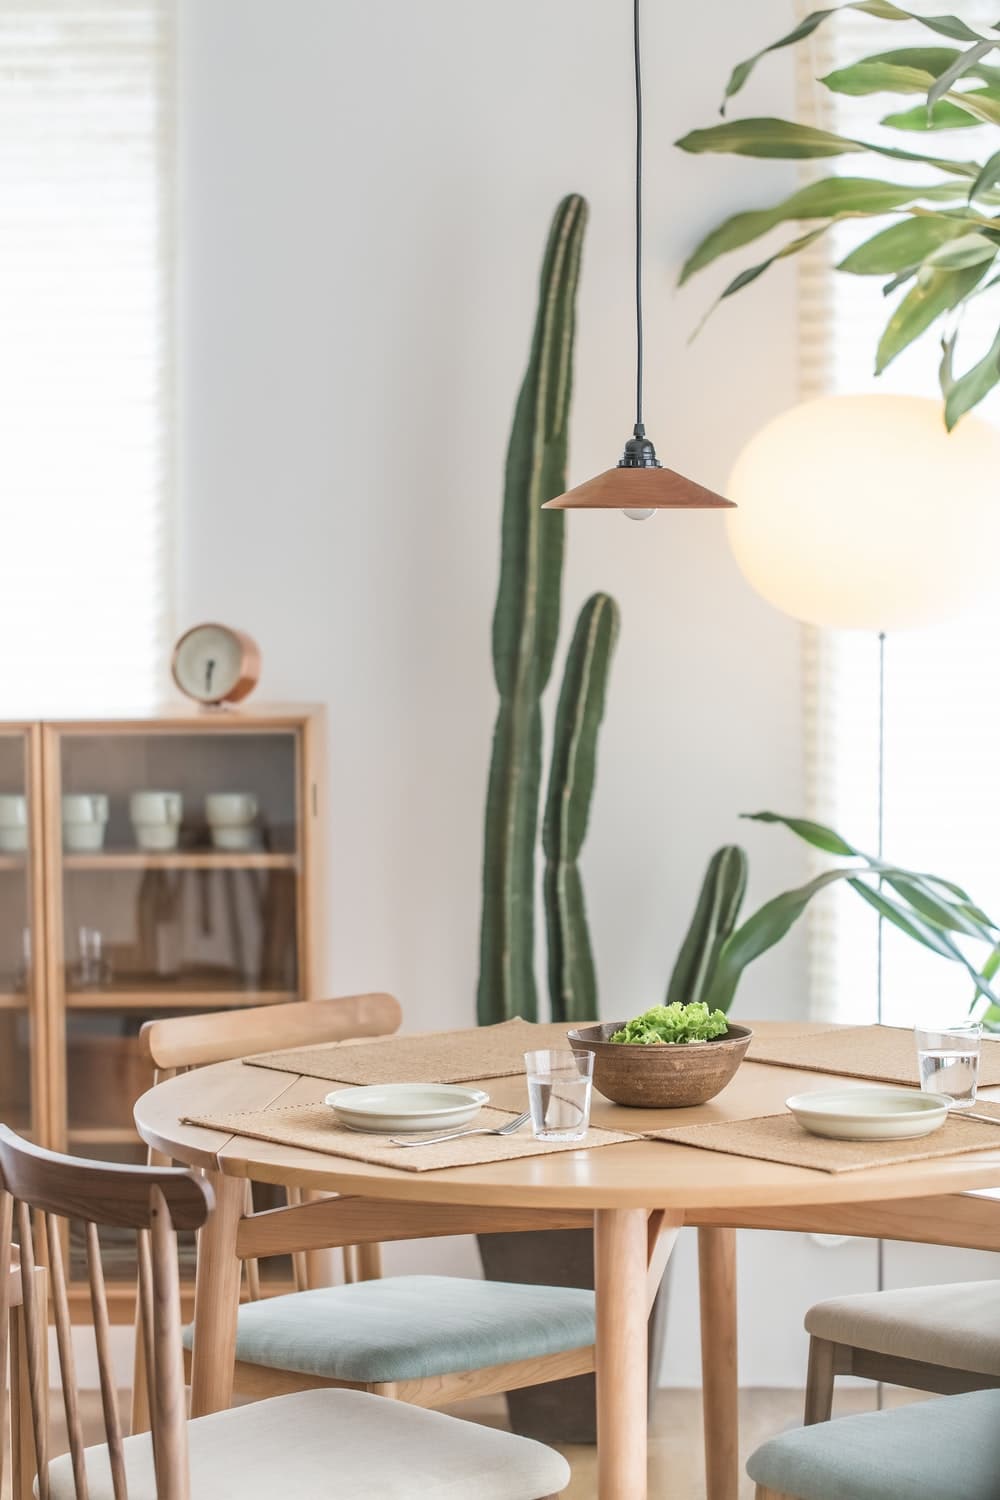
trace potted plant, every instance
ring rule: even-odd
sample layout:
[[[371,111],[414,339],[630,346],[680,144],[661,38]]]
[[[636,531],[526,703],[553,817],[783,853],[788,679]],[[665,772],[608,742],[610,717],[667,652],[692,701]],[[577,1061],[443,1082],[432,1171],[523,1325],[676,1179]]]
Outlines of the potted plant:
[[[877,342],[875,365],[878,374],[915,340],[948,316],[940,373],[946,425],[950,429],[1000,382],[1000,330],[986,354],[960,373],[956,371],[956,339],[962,315],[996,280],[1000,250],[1000,133],[982,160],[936,155],[932,141],[942,133],[957,141],[970,126],[1000,127],[1000,35],[994,27],[981,31],[952,15],[919,16],[884,0],[853,0],[850,4],[814,11],[789,33],[732,69],[721,110],[738,94],[759,62],[770,53],[805,40],[840,10],[852,10],[904,26],[906,40],[920,28],[930,45],[910,45],[860,58],[818,80],[831,91],[858,96],[899,95],[902,103],[886,113],[885,103],[876,104],[878,123],[893,133],[898,144],[849,139],[804,123],[771,117],[735,119],[691,132],[676,143],[685,151],[795,160],[853,156],[879,166],[878,175],[822,176],[776,204],[731,216],[711,230],[690,255],[681,272],[682,283],[723,254],[739,250],[783,223],[805,221],[812,226],[762,261],[747,266],[723,289],[721,301],[751,284],[775,262],[803,251],[837,224],[858,220],[859,242],[835,267],[842,274],[880,276],[888,297],[900,292]],[[921,184],[903,183],[887,179],[893,160],[923,167]],[[895,220],[872,235],[864,222],[873,218]]]

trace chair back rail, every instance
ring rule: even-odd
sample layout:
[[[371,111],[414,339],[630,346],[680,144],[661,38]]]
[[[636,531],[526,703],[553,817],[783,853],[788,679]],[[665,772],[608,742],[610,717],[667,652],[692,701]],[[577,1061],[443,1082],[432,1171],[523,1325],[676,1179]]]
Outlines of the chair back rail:
[[[186,1015],[149,1021],[140,1030],[140,1046],[153,1068],[160,1072],[199,1067],[263,1052],[394,1033],[402,1022],[402,1009],[392,994],[370,993],[322,1000],[259,1006],[206,1014]]]
[[[257,1006],[212,1013],[171,1017],[146,1022],[140,1032],[140,1047],[153,1072],[155,1083],[181,1072],[262,1052],[391,1034],[399,1029],[403,1010],[394,995],[374,992],[321,1000]],[[257,1258],[248,1258],[244,1263],[249,1300],[258,1301],[262,1292]],[[297,1252],[291,1257],[295,1291],[308,1289],[309,1281],[306,1254]],[[349,1246],[343,1250],[345,1281],[358,1279],[358,1263]],[[364,1260],[368,1273],[379,1267],[375,1249]],[[292,1188],[287,1199],[290,1206],[301,1204],[302,1194]],[[150,1151],[149,1164],[167,1164],[160,1153]],[[253,1214],[252,1184],[247,1182],[248,1214]]]
[[[50,1500],[49,1396],[46,1369],[47,1315],[35,1273],[40,1259],[47,1259],[75,1498],[90,1500],[67,1290],[63,1237],[64,1221],[79,1220],[84,1224],[89,1287],[105,1433],[114,1500],[129,1500],[122,1424],[111,1354],[110,1323],[98,1228],[131,1228],[136,1231],[141,1335],[144,1341],[158,1500],[190,1500],[177,1244],[178,1228],[197,1229],[206,1221],[213,1201],[209,1186],[184,1169],[113,1167],[47,1152],[0,1126],[0,1264],[9,1263],[14,1252],[19,1257],[28,1387],[36,1459],[38,1500]],[[8,1318],[11,1300],[11,1277],[0,1277],[0,1378],[6,1379]]]

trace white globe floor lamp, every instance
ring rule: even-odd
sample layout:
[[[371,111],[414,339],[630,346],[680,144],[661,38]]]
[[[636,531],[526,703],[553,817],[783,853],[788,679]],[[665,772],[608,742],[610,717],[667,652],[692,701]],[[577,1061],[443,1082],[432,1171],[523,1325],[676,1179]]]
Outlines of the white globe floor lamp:
[[[937,623],[957,616],[994,580],[1000,539],[1000,433],[981,419],[967,416],[949,436],[939,400],[891,395],[845,395],[816,398],[786,411],[757,433],[738,456],[726,492],[738,507],[727,514],[728,535],[738,566],[755,590],[779,610],[816,627],[870,631],[877,635],[879,658],[877,854],[882,859],[885,797],[885,644],[887,632]],[[877,947],[877,1021],[883,1020],[883,919],[879,916]],[[883,1243],[876,1252],[878,1289],[885,1285]]]

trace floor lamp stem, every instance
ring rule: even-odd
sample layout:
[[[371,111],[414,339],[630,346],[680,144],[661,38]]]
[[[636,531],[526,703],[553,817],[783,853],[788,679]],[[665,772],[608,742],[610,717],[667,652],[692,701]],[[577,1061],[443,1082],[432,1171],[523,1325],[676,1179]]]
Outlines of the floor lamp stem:
[[[878,639],[878,762],[877,815],[877,857],[881,862],[884,858],[885,766],[885,719],[886,637],[885,632],[880,632]],[[877,920],[877,1020],[880,1025],[883,1020],[883,951],[884,919],[880,913]],[[885,1242],[880,1238],[876,1243],[877,1290],[885,1290]],[[882,1410],[884,1403],[884,1386],[879,1382],[876,1387],[876,1408]]]

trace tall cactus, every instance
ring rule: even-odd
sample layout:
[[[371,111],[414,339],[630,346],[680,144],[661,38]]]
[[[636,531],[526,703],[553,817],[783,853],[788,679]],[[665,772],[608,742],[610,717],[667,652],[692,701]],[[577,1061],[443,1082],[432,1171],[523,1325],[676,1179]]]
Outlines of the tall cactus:
[[[716,851],[710,860],[692,921],[678,955],[669,983],[666,1001],[685,1003],[704,1000],[715,970],[719,949],[734,929],[746,889],[748,861],[745,852],[740,846],[725,846]]]
[[[586,601],[580,613],[568,653],[557,710],[551,764],[542,835],[545,855],[544,889],[551,1008],[553,1021],[579,1021],[597,1018],[597,987],[578,860],[587,828],[596,768],[597,735],[604,711],[608,676],[619,627],[619,610],[613,598],[599,592]]]
[[[516,407],[507,455],[503,516],[501,573],[493,623],[493,663],[500,704],[494,735],[486,814],[478,1017],[482,1025],[516,1016],[535,1020],[538,1002],[534,974],[534,880],[541,774],[541,695],[551,672],[558,633],[563,542],[563,512],[541,512],[542,503],[566,489],[567,423],[571,389],[576,293],[587,208],[582,196],[569,195],[556,208],[542,267],[539,304],[528,365]]]

